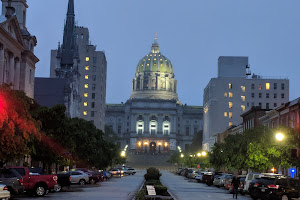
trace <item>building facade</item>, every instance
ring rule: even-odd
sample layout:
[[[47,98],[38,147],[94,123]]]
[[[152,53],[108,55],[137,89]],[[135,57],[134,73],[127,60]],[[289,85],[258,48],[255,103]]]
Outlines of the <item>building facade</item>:
[[[248,62],[248,57],[219,57],[218,64],[218,78],[212,78],[204,90],[204,95],[203,99],[204,107],[204,126],[203,149],[209,151],[216,141],[216,136],[224,131],[229,127],[233,125],[240,125],[242,121],[241,115],[246,112],[254,106],[258,106],[264,109],[274,109],[289,101],[289,80],[286,78],[265,78],[254,74],[251,75]]]
[[[39,60],[34,54],[34,48],[37,44],[36,37],[31,35],[28,31],[26,27],[26,15],[28,6],[25,0],[2,0],[2,14],[0,17],[0,84],[6,83],[8,84],[12,84],[12,89],[17,90],[23,90],[26,94],[28,96],[32,98],[34,97],[34,87],[35,65]]]
[[[128,144],[130,151],[144,153],[168,153],[174,151],[179,147],[184,150],[189,150],[194,135],[203,129],[203,110],[201,106],[190,106],[184,105],[178,100],[177,89],[177,81],[175,78],[174,70],[170,60],[161,54],[159,45],[155,37],[155,42],[154,42],[149,53],[139,61],[136,70],[135,76],[132,82],[132,92],[129,99],[126,103],[118,104],[107,104],[105,119],[105,124],[111,127],[117,135],[121,138],[119,142],[120,147],[123,148]]]

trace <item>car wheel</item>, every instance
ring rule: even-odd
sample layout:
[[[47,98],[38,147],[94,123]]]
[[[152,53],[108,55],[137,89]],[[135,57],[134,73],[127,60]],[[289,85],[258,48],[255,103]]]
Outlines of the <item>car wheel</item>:
[[[86,183],[86,181],[82,179],[79,181],[80,186],[81,185],[85,185]]]
[[[91,183],[89,184],[95,184],[96,183],[95,179],[91,179],[89,182]]]
[[[63,187],[59,184],[58,183],[57,187],[54,188],[55,193],[56,192],[60,192],[62,188]]]
[[[281,200],[290,200],[290,197],[289,199],[287,195],[283,195],[281,198]]]
[[[35,187],[34,191],[36,196],[42,197],[43,196],[46,194],[46,190],[45,186],[41,185],[39,185]]]

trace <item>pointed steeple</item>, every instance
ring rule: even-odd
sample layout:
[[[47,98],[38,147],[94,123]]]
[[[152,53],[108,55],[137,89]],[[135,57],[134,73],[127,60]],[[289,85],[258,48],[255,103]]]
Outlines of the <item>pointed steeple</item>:
[[[62,47],[62,57],[61,64],[64,65],[72,65],[76,48],[75,28],[75,21],[74,4],[74,0],[69,0],[68,4],[68,8],[64,30],[63,42]]]
[[[155,39],[153,45],[152,43],[151,52],[154,53],[160,53],[160,49],[159,45],[157,41],[157,33],[155,33]]]

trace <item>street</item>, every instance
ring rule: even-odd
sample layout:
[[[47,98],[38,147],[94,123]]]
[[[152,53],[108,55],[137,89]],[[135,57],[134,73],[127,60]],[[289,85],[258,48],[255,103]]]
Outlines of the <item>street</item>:
[[[168,187],[169,191],[176,199],[177,200],[209,200],[207,199],[216,200],[225,200],[232,199],[232,194],[229,194],[228,191],[223,189],[224,188],[219,188],[212,186],[208,186],[205,184],[199,183],[192,179],[188,179],[182,176],[176,175],[174,173],[167,171],[162,171],[161,181],[164,185]],[[250,197],[246,196],[241,196],[241,195],[237,198],[241,200],[251,199]]]

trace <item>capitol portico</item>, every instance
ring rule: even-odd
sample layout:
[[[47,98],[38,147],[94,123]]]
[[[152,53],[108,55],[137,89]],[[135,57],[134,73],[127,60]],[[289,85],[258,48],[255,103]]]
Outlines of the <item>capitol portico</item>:
[[[177,81],[175,78],[174,70],[170,60],[161,54],[159,45],[155,36],[155,40],[151,47],[151,51],[139,61],[136,70],[135,76],[132,82],[132,92],[129,100],[124,104],[107,104],[105,121],[106,125],[111,127],[114,131],[121,139],[119,144],[122,149],[128,144],[130,151],[148,153],[168,153],[175,150],[179,147],[184,150],[188,150],[192,142],[194,134],[203,129],[203,110],[201,106],[190,106],[184,105],[178,100],[177,89]]]

